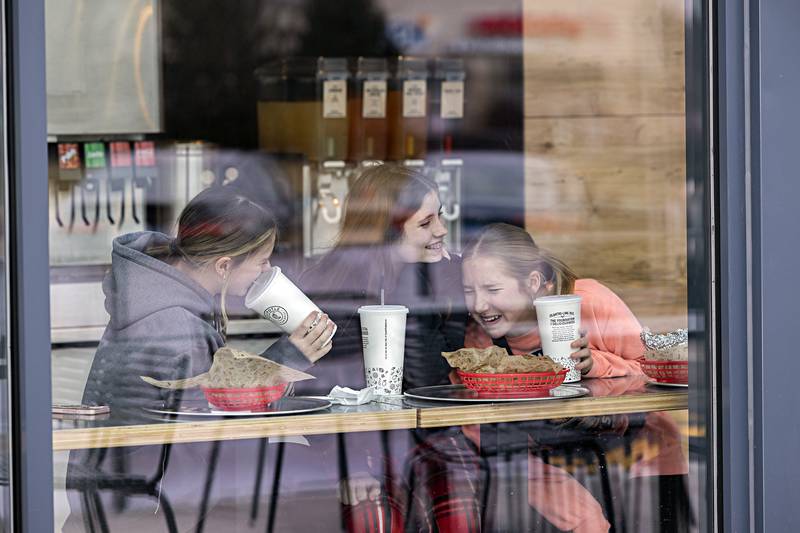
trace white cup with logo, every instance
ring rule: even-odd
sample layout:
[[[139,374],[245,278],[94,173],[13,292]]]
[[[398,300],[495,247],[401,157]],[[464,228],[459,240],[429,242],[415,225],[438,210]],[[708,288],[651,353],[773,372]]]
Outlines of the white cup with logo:
[[[402,394],[404,353],[405,345],[405,330],[408,308],[400,305],[371,305],[358,308],[361,327],[365,371],[367,386],[373,387],[377,395],[384,396],[396,396]]]
[[[321,314],[321,310],[290,280],[284,275],[279,267],[275,266],[259,276],[248,291],[245,297],[245,306],[271,322],[287,333],[291,333],[295,331],[309,314],[316,311]]]
[[[581,297],[577,295],[558,295],[541,297],[534,300],[543,353],[569,370],[564,383],[581,381],[581,372],[575,367],[576,361],[569,356],[575,351],[570,344],[580,337],[580,315]]]

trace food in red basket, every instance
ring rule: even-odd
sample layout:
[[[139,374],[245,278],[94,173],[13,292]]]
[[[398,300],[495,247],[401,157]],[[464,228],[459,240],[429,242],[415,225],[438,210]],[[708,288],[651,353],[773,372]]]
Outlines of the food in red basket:
[[[663,361],[688,361],[688,333],[686,329],[678,329],[670,332],[659,334],[652,333],[649,329],[645,328],[641,333],[641,339],[645,347],[644,357],[646,360]]]
[[[199,387],[211,389],[240,389],[266,387],[271,387],[283,384],[310,379],[316,379],[312,375],[284,366],[260,356],[226,347],[218,349],[214,356],[213,361],[209,371],[191,378],[171,381],[161,381],[145,376],[139,376],[146,382],[159,388],[180,389]]]
[[[227,411],[259,411],[265,409],[269,404],[282,398],[287,388],[287,384],[280,384],[276,386],[248,388],[202,388],[204,394],[209,404],[217,409]]]
[[[485,349],[473,348],[466,348],[451,352],[443,352],[442,356],[446,358],[451,367],[455,368],[462,383],[468,388],[483,394],[519,394],[540,393],[547,394],[548,390],[561,384],[564,380],[567,370],[547,356],[519,355],[510,356],[503,348],[494,346]]]
[[[493,346],[485,349],[475,348],[465,348],[452,352],[442,352],[442,356],[447,360],[451,367],[467,373],[508,374],[523,373],[556,373],[563,370],[562,366],[546,356],[520,355],[509,356],[504,348]]]
[[[649,377],[661,383],[688,384],[688,332],[684,329],[679,329],[671,332],[660,334],[651,333],[648,329],[644,329],[641,334],[642,341],[645,346],[645,359],[641,365],[643,372]]]

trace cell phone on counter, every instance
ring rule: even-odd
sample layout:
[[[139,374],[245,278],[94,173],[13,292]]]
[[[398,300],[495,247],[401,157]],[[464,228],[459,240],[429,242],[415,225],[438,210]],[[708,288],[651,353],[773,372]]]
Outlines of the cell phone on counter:
[[[93,405],[71,404],[54,404],[51,411],[53,415],[71,415],[94,416],[110,413],[110,407],[105,405]]]

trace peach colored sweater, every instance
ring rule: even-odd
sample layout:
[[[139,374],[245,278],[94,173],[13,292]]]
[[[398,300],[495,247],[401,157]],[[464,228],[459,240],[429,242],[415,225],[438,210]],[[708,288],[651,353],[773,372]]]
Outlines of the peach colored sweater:
[[[582,296],[581,309],[581,328],[586,330],[594,365],[586,376],[602,378],[642,374],[640,363],[643,358],[644,347],[639,337],[642,327],[627,305],[610,289],[593,279],[580,279],[575,282],[575,294]],[[525,354],[541,347],[541,343],[537,327],[527,333],[517,337],[507,337],[509,346],[514,354]],[[466,332],[465,347],[487,348],[493,345],[491,337],[476,323],[471,321]]]

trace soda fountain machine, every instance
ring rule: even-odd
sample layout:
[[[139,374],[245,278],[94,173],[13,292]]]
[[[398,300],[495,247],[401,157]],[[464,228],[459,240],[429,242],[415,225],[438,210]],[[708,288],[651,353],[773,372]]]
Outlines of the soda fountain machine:
[[[461,249],[461,200],[462,160],[454,154],[454,139],[464,115],[464,64],[460,59],[436,59],[430,68],[428,58],[403,56],[396,59],[361,57],[348,60],[341,58],[290,58],[266,64],[255,72],[259,88],[257,108],[260,148],[277,158],[300,192],[302,207],[302,252],[306,259],[322,254],[336,243],[350,182],[362,167],[389,161],[419,169],[437,183],[443,203],[443,216],[449,231],[446,245],[455,252]]]

